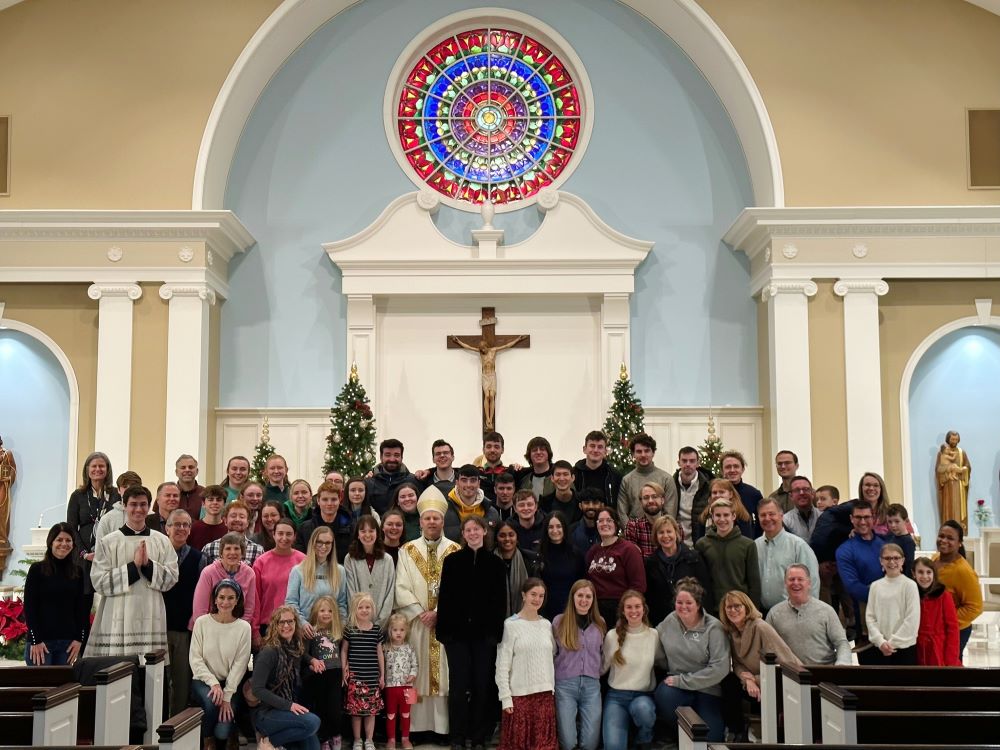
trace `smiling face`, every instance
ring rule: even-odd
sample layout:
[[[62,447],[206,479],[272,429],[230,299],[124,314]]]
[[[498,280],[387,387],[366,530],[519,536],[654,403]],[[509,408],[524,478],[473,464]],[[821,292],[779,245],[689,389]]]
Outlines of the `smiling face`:
[[[268,531],[273,533],[275,529],[275,525],[281,517],[281,515],[277,508],[270,506],[265,506],[261,511],[261,519],[262,527]]]
[[[880,500],[882,494],[881,485],[878,479],[869,474],[863,477],[861,487],[863,499],[872,504]]]
[[[594,597],[594,592],[588,585],[577,590],[573,596],[574,607],[576,614],[583,616],[587,615],[593,605]]]
[[[331,483],[334,487],[342,492],[344,488],[345,479],[342,473],[335,471],[331,471],[326,474],[324,481]]]
[[[180,458],[176,464],[176,476],[179,482],[186,486],[190,486],[194,484],[198,473],[198,463],[192,458]]]
[[[401,448],[384,448],[381,453],[381,463],[384,470],[389,473],[394,473],[399,471],[402,463],[403,451]]]
[[[229,506],[225,518],[227,530],[234,533],[245,534],[248,527],[249,521],[248,515],[245,509]]]
[[[545,588],[542,586],[535,586],[527,591],[522,593],[523,601],[523,609],[536,613],[543,606],[545,598]]]
[[[462,525],[462,536],[469,548],[477,550],[483,547],[485,536],[485,532],[481,526],[476,521],[468,520]]]
[[[334,543],[333,533],[326,529],[326,533],[322,533],[317,536],[314,542],[314,551],[315,557],[318,563],[325,563],[331,556]]]
[[[281,551],[286,551],[292,549],[295,539],[296,533],[293,528],[286,524],[277,524],[273,530],[273,535],[275,543],[275,548]]]
[[[311,492],[309,486],[303,482],[294,484],[290,491],[290,499],[297,512],[301,512],[305,510],[311,502]]]
[[[167,484],[162,487],[157,494],[156,500],[158,512],[162,518],[166,518],[169,514],[179,506],[180,500],[180,490],[175,484]]]
[[[103,486],[107,478],[107,463],[103,457],[94,457],[89,463],[86,468],[87,476],[92,485],[97,486]]]
[[[779,452],[776,456],[775,460],[776,472],[783,480],[789,479],[797,473],[798,468],[798,464],[793,454],[786,452]]]
[[[446,471],[450,469],[452,465],[454,457],[453,451],[449,445],[444,445],[433,448],[432,453],[432,460],[437,470]]]
[[[377,540],[378,532],[372,525],[366,524],[362,526],[359,526],[357,532],[358,540],[366,552],[371,552]]]
[[[727,596],[724,601],[725,612],[730,622],[737,630],[741,630],[746,621],[747,613],[745,605],[736,598]]]
[[[355,613],[356,621],[360,624],[366,624],[372,622],[373,612],[373,608],[371,600],[366,598],[359,601],[356,606]]]
[[[573,485],[574,479],[573,473],[569,470],[563,467],[554,468],[552,475],[552,482],[555,488],[561,492],[566,492]]]
[[[942,557],[951,558],[959,553],[961,543],[958,532],[953,528],[946,526],[942,526],[939,530],[936,541],[937,550]]]
[[[775,535],[781,530],[783,523],[783,515],[779,506],[774,503],[769,503],[758,505],[758,520],[761,527],[765,534],[771,537]]]
[[[681,620],[686,624],[690,624],[696,622],[700,615],[700,608],[695,599],[688,591],[679,591],[675,598],[675,610]]]
[[[52,541],[50,549],[53,557],[58,560],[63,560],[72,552],[73,546],[73,537],[69,534],[65,532],[60,532]]]
[[[880,561],[886,577],[893,578],[897,577],[902,574],[902,570],[904,559],[903,555],[896,550],[883,548],[880,555]]]
[[[798,567],[789,567],[786,571],[784,582],[789,599],[793,604],[800,604],[808,600],[811,594],[811,585],[810,578],[804,570]]]
[[[738,458],[731,456],[725,458],[722,463],[722,471],[723,477],[734,484],[738,484],[741,481],[745,468]]]
[[[604,460],[607,454],[607,446],[605,441],[601,440],[587,440],[583,448],[587,464],[592,467],[600,465]]]
[[[125,513],[129,526],[134,529],[139,530],[145,527],[145,520],[149,510],[149,503],[148,498],[143,495],[134,495],[127,500],[125,507]]]
[[[442,514],[436,511],[425,511],[420,517],[420,528],[425,539],[434,541],[442,536],[444,518]]]
[[[618,533],[617,526],[611,513],[608,509],[602,509],[597,516],[596,525],[598,533],[602,540],[610,540],[616,538]]]
[[[676,553],[678,540],[676,531],[672,524],[668,523],[664,523],[656,532],[656,540],[658,545],[668,556]]]
[[[238,601],[238,595],[230,586],[224,586],[219,589],[215,597],[215,602],[218,613],[228,615],[232,615],[234,609]]]
[[[290,609],[282,610],[277,622],[278,634],[280,638],[287,641],[291,641],[294,636],[296,631],[297,621],[293,612]]]
[[[623,614],[629,627],[635,627],[641,625],[645,611],[645,605],[642,599],[634,596],[630,596],[623,601],[621,605]]]
[[[457,493],[464,504],[469,505],[473,504],[476,500],[479,494],[480,484],[480,480],[478,476],[459,476],[456,483]]]
[[[486,461],[490,464],[495,464],[500,461],[503,451],[503,444],[498,441],[486,441],[483,445],[483,455]]]
[[[855,534],[865,539],[870,539],[872,534],[873,517],[873,513],[871,509],[866,507],[862,508],[855,507],[852,511],[851,516],[851,522]]]
[[[560,544],[565,540],[565,530],[562,523],[559,518],[553,517],[548,520],[546,529],[549,540],[553,543]]]
[[[190,535],[192,524],[191,517],[185,512],[179,512],[172,515],[166,527],[166,533],[175,549],[180,549],[187,541]]]
[[[317,497],[317,505],[323,518],[328,521],[333,519],[338,513],[340,506],[340,495],[334,492],[327,490],[322,490]]]
[[[517,548],[517,535],[515,531],[508,526],[503,526],[498,531],[496,537],[497,545],[501,553],[511,554]]]
[[[265,470],[265,475],[267,480],[272,486],[283,487],[287,476],[287,465],[282,457],[270,457],[266,463]]]
[[[407,513],[412,513],[416,508],[418,497],[416,491],[410,487],[403,487],[399,492],[397,496],[397,502],[400,508]]]
[[[203,500],[203,506],[206,515],[210,515],[214,518],[219,518],[226,502],[222,497],[209,496],[205,496]]]
[[[317,624],[324,628],[329,628],[333,621],[333,608],[326,602],[321,602],[318,607],[316,616],[317,620]]]
[[[529,495],[517,500],[515,504],[515,512],[520,519],[525,522],[532,522],[537,512],[537,503],[535,497]]]
[[[404,530],[404,520],[397,515],[391,515],[383,518],[382,527],[384,538],[391,546],[398,546]]]
[[[258,484],[250,484],[245,487],[241,494],[244,501],[252,510],[259,509],[263,501],[263,490]]]
[[[366,496],[366,486],[363,481],[353,480],[348,484],[347,491],[348,497],[351,504],[356,507],[361,506]]]
[[[735,517],[732,508],[724,506],[717,506],[712,511],[711,515],[719,536],[727,536],[733,529]]]
[[[227,544],[222,547],[220,551],[220,558],[224,566],[230,570],[237,568],[242,560],[242,550],[240,545]]]
[[[650,516],[655,516],[660,514],[663,509],[665,500],[664,495],[648,485],[642,487],[640,491],[640,500],[644,512]]]
[[[710,502],[720,499],[730,500],[730,503],[733,499],[731,493],[726,487],[716,484],[712,484],[710,492]]]
[[[813,506],[815,499],[815,493],[809,481],[804,479],[796,479],[791,482],[790,493],[791,499],[793,503],[799,511],[804,513],[810,511]]]
[[[935,571],[924,563],[916,562],[913,567],[914,578],[916,582],[921,589],[928,589],[934,584],[935,578]]]

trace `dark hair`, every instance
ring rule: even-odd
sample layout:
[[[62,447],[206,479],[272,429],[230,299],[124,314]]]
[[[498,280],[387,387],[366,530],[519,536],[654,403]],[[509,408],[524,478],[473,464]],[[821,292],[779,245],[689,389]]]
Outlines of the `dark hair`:
[[[568,470],[572,474],[574,473],[574,469],[572,465],[569,461],[563,460],[557,460],[552,464],[552,468],[553,472],[557,469],[561,469]]]
[[[953,519],[948,519],[941,524],[941,528],[947,527],[956,531],[958,535],[958,540],[960,544],[964,541],[964,531],[960,523]]]
[[[678,457],[679,459],[682,455],[695,453],[700,459],[700,454],[698,450],[692,446],[683,446],[678,452]]]
[[[208,485],[203,492],[203,499],[211,497],[225,501],[228,496],[226,489],[220,485]]]
[[[946,591],[945,587],[938,578],[938,571],[932,560],[926,557],[919,557],[913,561],[912,568],[915,581],[915,571],[918,564],[928,568],[933,572],[933,580],[931,586],[924,590],[918,583],[918,593],[920,597],[936,598]]]
[[[133,485],[125,490],[122,501],[123,505],[127,505],[130,498],[137,496],[143,496],[147,499],[147,503],[152,503],[152,496],[149,489],[142,485]]]
[[[501,521],[494,527],[494,537],[498,539],[500,531],[505,528],[508,528],[514,532],[516,537],[518,534],[517,527],[514,520],[510,518]]]
[[[647,447],[655,453],[657,445],[655,439],[644,433],[639,433],[634,435],[629,442],[629,452],[632,453],[637,445],[641,445]]]
[[[790,450],[778,450],[775,455],[775,461],[780,454],[786,454],[791,455],[795,464],[798,465],[799,461],[797,454]]]
[[[603,442],[607,443],[608,441],[607,435],[603,432],[599,430],[591,430],[585,437],[585,444],[588,442]]]
[[[531,576],[527,578],[521,585],[520,590],[522,594],[526,593],[532,589],[537,587],[541,587],[547,592],[547,586],[541,578]]]
[[[498,432],[494,431],[486,431],[483,436],[483,443],[490,442],[499,442],[503,448],[504,445],[504,439],[502,435]]]
[[[836,486],[830,485],[823,485],[815,489],[817,493],[822,491],[827,493],[835,500],[840,501],[840,494],[839,490]]]
[[[899,516],[904,521],[909,520],[908,513],[904,505],[897,503],[891,503],[886,509],[886,516]]]
[[[494,480],[494,488],[496,484],[513,484],[516,482],[515,478],[512,474],[508,472],[503,473],[498,475]]]
[[[605,496],[600,489],[593,487],[586,487],[577,493],[577,501],[578,505],[587,502],[598,502],[602,504],[606,504],[605,500]]]
[[[96,451],[87,456],[83,464],[82,475],[82,483],[78,489],[87,491],[91,486],[88,471],[90,463],[99,458],[105,462],[106,466],[106,476],[104,484],[104,488],[110,490],[115,489],[112,485],[114,475],[110,460],[105,453]]]
[[[218,607],[216,602],[219,590],[222,588],[230,588],[237,594],[237,601],[232,613],[237,620],[245,614],[245,600],[242,588],[235,580],[227,577],[219,581],[214,587],[212,592],[209,611],[212,615],[218,612]]]
[[[794,475],[789,481],[789,486],[791,486],[791,483],[797,481],[804,481],[808,483],[811,489],[812,488],[812,484],[811,480],[807,477],[802,475]]]
[[[353,484],[360,483],[365,487],[365,495],[360,506],[360,515],[372,515],[373,510],[367,490],[367,483],[363,477],[352,477],[345,481],[343,493],[342,506],[346,503],[346,510],[353,514],[354,508],[350,499],[350,488]]]
[[[457,476],[469,478],[471,477],[480,478],[480,473],[478,468],[472,464],[463,464],[457,471]]]
[[[389,506],[392,508],[399,508],[398,501],[398,497],[401,491],[405,488],[409,488],[413,489],[417,496],[418,500],[421,493],[420,487],[414,481],[405,481],[396,486],[392,491]]]
[[[127,487],[135,485],[142,485],[142,478],[135,471],[126,471],[118,476],[115,483],[117,487]]]
[[[545,520],[545,524],[539,547],[539,556],[544,559],[553,552],[570,558],[576,558],[577,554],[572,544],[570,537],[570,530],[567,518],[562,511],[558,511],[551,512]],[[562,543],[555,545],[550,538],[548,532],[548,527],[552,520],[556,520],[561,524],[563,531],[563,539]]]
[[[479,526],[484,532],[483,548],[489,550],[493,550],[493,540],[491,534],[491,530],[485,519],[481,516],[468,516],[460,523],[460,529],[463,533],[466,525],[471,522]],[[467,543],[462,533],[461,546],[467,548]]]
[[[623,530],[621,522],[616,509],[611,506],[606,506],[598,510],[597,519],[599,519],[601,514],[607,512],[614,523],[616,531],[616,536],[621,536]]]
[[[286,516],[281,516],[275,523],[274,528],[276,529],[278,525],[285,525],[290,527],[294,531],[292,532],[297,532],[297,528],[293,520]],[[272,536],[272,542],[273,540],[273,534]]]
[[[278,523],[282,520],[291,521],[285,517],[285,510],[280,501],[274,500],[267,500],[261,506],[258,512],[261,520],[261,531],[256,534],[255,539],[267,552],[275,548],[275,542],[273,533],[264,527],[262,517],[264,508],[269,507],[275,509],[279,515]],[[292,523],[293,529],[295,528],[294,523]]]
[[[73,546],[76,547],[76,536],[72,527],[67,522],[58,522],[51,527],[46,538],[46,550],[40,562],[42,573],[47,576],[61,574],[71,579],[75,579],[80,576],[80,567],[75,563],[71,549],[70,554],[62,560],[58,560],[52,553],[52,545],[61,532],[68,534],[73,541]]]
[[[432,458],[435,449],[442,447],[448,447],[454,455],[454,449],[452,445],[443,439],[436,439],[432,444]]]
[[[855,501],[852,507],[851,512],[852,517],[856,510],[870,510],[874,515],[874,509],[871,503],[860,499]]]
[[[545,438],[541,436],[537,436],[530,439],[527,444],[524,456],[526,461],[531,462],[530,453],[536,448],[544,448],[547,454],[547,461],[551,462],[553,455],[553,451],[550,442]]]
[[[381,456],[385,449],[394,449],[398,448],[402,453],[404,449],[403,443],[397,439],[393,438],[389,438],[382,441],[379,445],[379,456]]]
[[[228,459],[226,467],[226,478],[221,482],[221,486],[228,488],[230,485],[228,475],[228,471],[232,462],[236,460],[242,460],[248,464],[248,480],[249,478],[249,471],[252,467],[251,462],[245,456],[237,455],[238,456],[233,456]]]
[[[376,531],[376,538],[373,547],[373,558],[380,559],[385,555],[383,538],[383,533],[379,523],[375,521],[374,516],[367,514],[359,517],[352,530],[352,537],[348,551],[348,555],[352,558],[359,560],[364,560],[366,556],[365,549],[359,538],[359,531],[363,528],[369,527]]]

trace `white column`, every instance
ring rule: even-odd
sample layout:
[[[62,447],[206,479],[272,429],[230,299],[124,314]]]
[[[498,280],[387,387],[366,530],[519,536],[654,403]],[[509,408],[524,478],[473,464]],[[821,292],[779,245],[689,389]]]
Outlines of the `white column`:
[[[761,291],[761,300],[767,303],[772,451],[791,450],[799,457],[800,473],[811,477],[812,468],[810,375],[808,315],[808,298],[817,294],[817,285],[809,279],[783,279],[770,282]]]
[[[835,293],[844,298],[845,366],[849,487],[855,486],[867,470],[884,475],[878,298],[888,293],[888,284],[880,279],[840,279],[833,287]]]
[[[216,300],[215,292],[204,283],[167,283],[160,287],[158,295],[169,303],[168,322],[166,415],[165,435],[164,477],[173,477],[176,459],[180,454],[191,454],[204,465],[206,456],[208,421],[209,308]]]
[[[132,387],[133,305],[142,295],[142,289],[135,283],[95,283],[88,288],[88,297],[99,302],[99,318],[95,433],[94,448],[107,454],[120,472],[128,468],[130,460],[130,422]]]
[[[357,294],[349,294],[347,304],[347,358],[344,378],[348,377],[352,363],[356,363],[360,380],[371,402],[379,409],[382,400],[378,398],[379,386],[379,373],[377,369],[376,328],[376,307],[373,295]],[[344,381],[337,381],[335,385],[335,392],[339,393]],[[380,412],[375,416],[378,421],[385,416]]]
[[[632,377],[630,359],[630,320],[629,293],[608,293],[603,296],[601,311],[601,338],[600,351],[601,395],[599,416],[603,422],[603,416],[612,403],[612,390],[620,372],[620,366],[623,362],[629,370],[629,376]]]

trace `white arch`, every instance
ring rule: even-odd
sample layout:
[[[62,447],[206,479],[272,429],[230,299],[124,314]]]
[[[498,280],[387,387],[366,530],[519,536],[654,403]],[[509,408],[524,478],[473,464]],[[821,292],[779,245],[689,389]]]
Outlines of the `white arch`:
[[[222,209],[229,172],[240,135],[255,104],[268,82],[290,56],[323,24],[362,0],[285,0],[266,20],[249,41],[232,67],[216,99],[204,130],[195,169],[192,203],[193,210]],[[775,134],[761,95],[748,69],[721,29],[694,0],[618,0],[657,27],[684,51],[713,87],[730,116],[746,157],[756,207],[784,207],[783,179]]]
[[[0,329],[4,328],[21,332],[37,340],[53,354],[61,366],[66,379],[69,393],[67,477],[67,495],[76,489],[76,482],[79,415],[79,385],[73,367],[65,353],[47,334],[29,324],[3,317],[3,308],[0,304]]]
[[[901,382],[899,398],[900,414],[900,432],[902,460],[903,503],[911,514],[914,509],[912,503],[912,447],[910,441],[909,391],[912,379],[918,365],[924,356],[937,341],[951,333],[969,327],[986,327],[1000,329],[1000,316],[991,316],[987,317],[971,316],[952,321],[940,327],[927,336],[913,351],[904,369]]]

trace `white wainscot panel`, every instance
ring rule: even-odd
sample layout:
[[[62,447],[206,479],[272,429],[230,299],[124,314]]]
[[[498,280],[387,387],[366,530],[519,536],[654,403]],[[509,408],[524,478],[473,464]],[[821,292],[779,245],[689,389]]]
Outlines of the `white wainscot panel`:
[[[330,425],[328,408],[309,409],[216,409],[217,458],[216,475],[217,481],[224,479],[226,462],[231,455],[242,455],[251,459],[261,434],[264,416],[268,417],[271,446],[287,460],[290,479],[304,478],[315,489],[323,478],[322,468],[325,456],[326,440]]]

